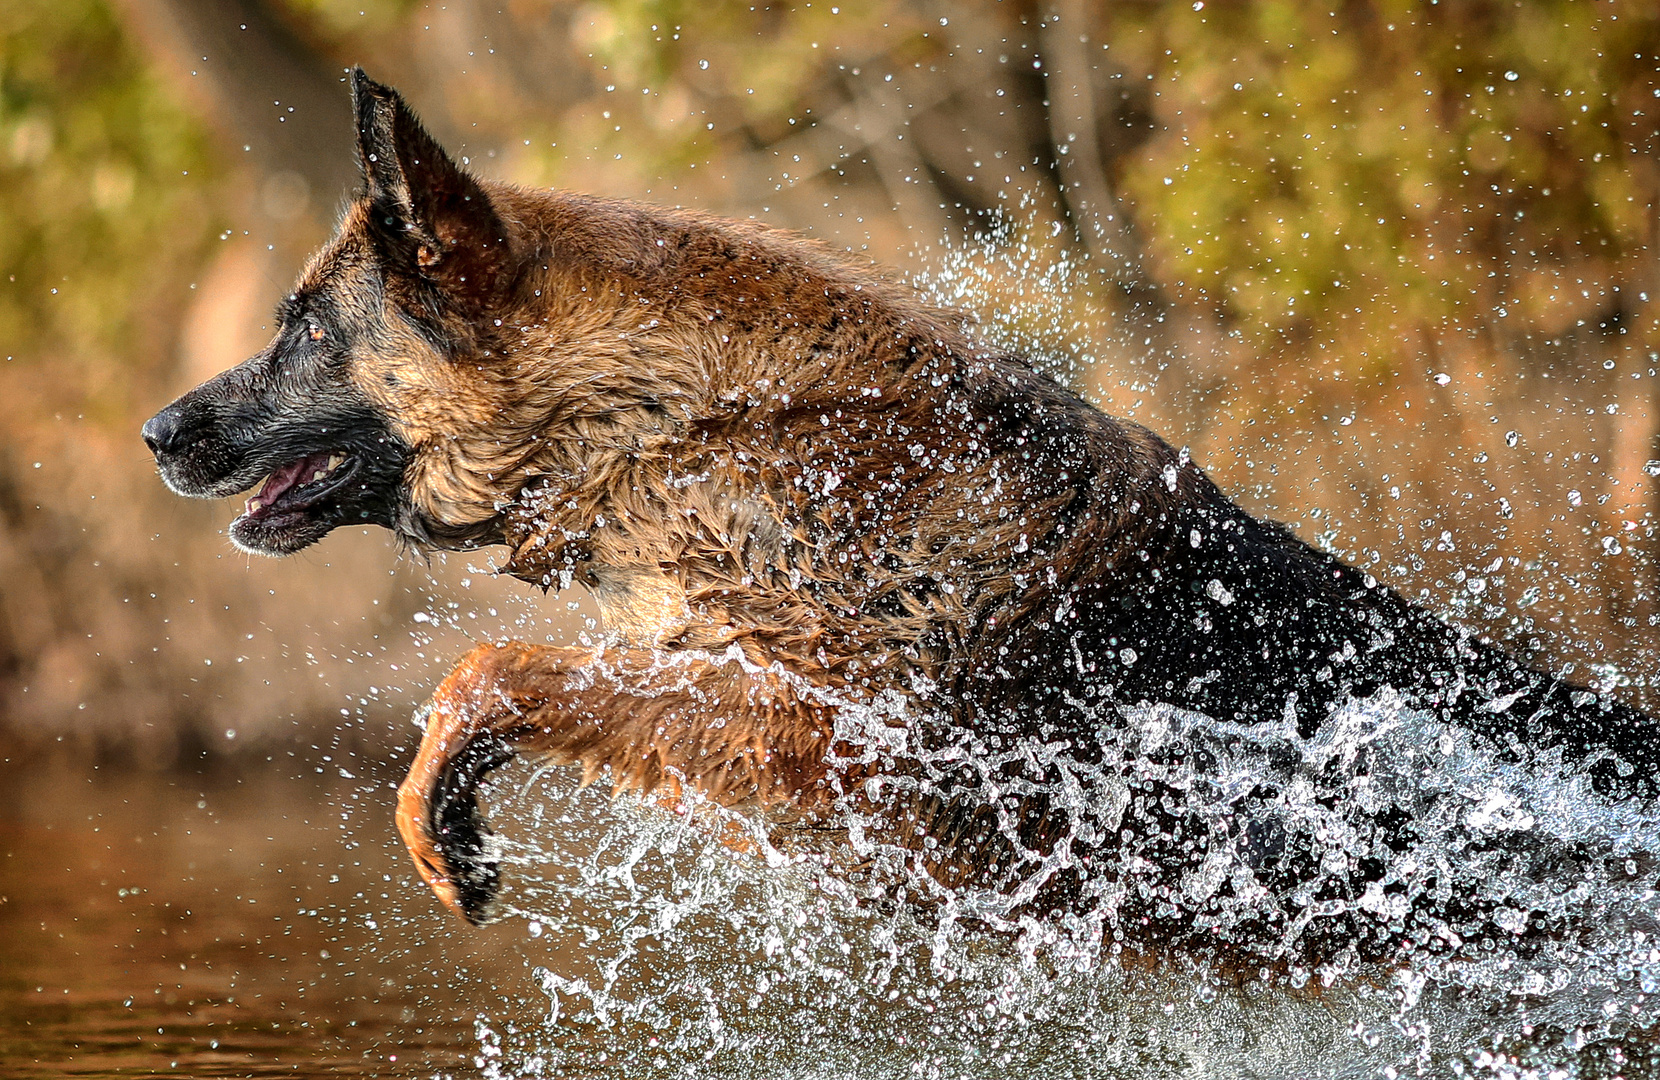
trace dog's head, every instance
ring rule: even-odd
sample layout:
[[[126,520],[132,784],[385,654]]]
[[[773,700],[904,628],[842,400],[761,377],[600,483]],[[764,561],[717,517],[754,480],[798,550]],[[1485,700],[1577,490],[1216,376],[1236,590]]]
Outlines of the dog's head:
[[[494,355],[492,308],[511,290],[515,265],[507,230],[483,185],[452,161],[420,125],[396,93],[355,71],[352,81],[364,191],[348,206],[336,235],[311,261],[278,312],[276,335],[262,352],[180,397],[145,424],[142,433],[169,488],[181,495],[216,499],[255,489],[229,530],[236,545],[255,554],[286,555],[306,547],[339,525],[380,524],[416,542],[460,547],[485,541],[474,513],[442,514],[446,501],[482,500],[486,508],[500,493],[434,490],[430,481],[419,499],[411,497],[412,478],[445,450],[438,435],[478,428],[493,403],[479,388],[475,359]]]

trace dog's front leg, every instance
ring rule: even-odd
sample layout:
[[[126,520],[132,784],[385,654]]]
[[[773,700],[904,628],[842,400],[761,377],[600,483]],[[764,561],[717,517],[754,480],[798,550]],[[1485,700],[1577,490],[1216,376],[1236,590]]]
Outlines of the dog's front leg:
[[[614,788],[675,797],[686,784],[723,805],[809,803],[828,797],[826,783],[831,736],[831,708],[805,699],[790,679],[720,656],[615,648],[602,653],[513,642],[475,647],[442,683],[430,702],[423,741],[398,795],[397,824],[422,876],[446,905],[471,923],[483,922],[498,885],[498,867],[484,855],[486,829],[477,810],[476,788],[483,777],[521,752],[533,752],[583,767],[585,783],[609,771]]]

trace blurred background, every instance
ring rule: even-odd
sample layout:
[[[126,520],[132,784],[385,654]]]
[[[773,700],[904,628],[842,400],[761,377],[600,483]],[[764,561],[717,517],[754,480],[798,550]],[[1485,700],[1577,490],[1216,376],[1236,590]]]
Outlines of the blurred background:
[[[1541,664],[1656,708],[1655,496],[1660,282],[1655,264],[1660,3],[1400,0],[1137,2],[566,0],[0,0],[0,729],[13,756],[51,749],[156,765],[342,740],[384,745],[470,636],[497,634],[534,609],[530,633],[569,637],[582,625],[561,596],[510,609],[523,588],[491,578],[487,556],[399,557],[383,533],[340,532],[302,556],[278,563],[237,554],[222,533],[232,507],[186,502],[165,492],[136,433],[142,420],[178,393],[260,348],[276,301],[355,183],[344,68],[355,63],[400,88],[442,141],[483,174],[755,217],[869,254],[979,315],[987,333],[1021,346],[1098,402],[1185,445],[1235,497]]]

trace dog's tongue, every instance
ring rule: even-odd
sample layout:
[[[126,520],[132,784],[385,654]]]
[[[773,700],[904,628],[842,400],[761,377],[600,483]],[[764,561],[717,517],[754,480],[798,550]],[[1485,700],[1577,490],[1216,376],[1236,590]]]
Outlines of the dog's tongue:
[[[303,458],[280,467],[268,475],[258,490],[247,502],[247,513],[255,514],[270,507],[285,493],[301,483],[315,471],[327,465],[328,455],[324,452]]]

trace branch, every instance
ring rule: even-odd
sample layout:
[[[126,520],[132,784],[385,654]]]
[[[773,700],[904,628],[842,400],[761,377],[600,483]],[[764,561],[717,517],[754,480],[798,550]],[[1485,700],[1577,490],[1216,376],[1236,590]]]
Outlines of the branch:
[[[341,194],[357,181],[353,163],[349,98],[340,71],[302,41],[262,0],[118,0],[117,9],[159,69],[178,84],[216,131],[234,159],[246,162],[260,175],[259,197],[266,214],[279,224],[304,212],[326,225]]]

